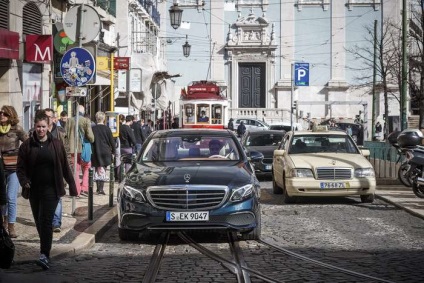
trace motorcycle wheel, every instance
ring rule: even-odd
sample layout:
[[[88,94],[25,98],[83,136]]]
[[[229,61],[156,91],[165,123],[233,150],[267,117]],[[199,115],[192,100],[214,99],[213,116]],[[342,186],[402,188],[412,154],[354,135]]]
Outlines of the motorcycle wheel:
[[[412,188],[415,195],[420,198],[424,198],[424,186],[419,185],[414,182]]]
[[[412,187],[412,185],[413,181],[405,174],[409,171],[410,167],[411,166],[407,163],[405,163],[401,165],[398,171],[398,178],[403,185],[407,187]]]

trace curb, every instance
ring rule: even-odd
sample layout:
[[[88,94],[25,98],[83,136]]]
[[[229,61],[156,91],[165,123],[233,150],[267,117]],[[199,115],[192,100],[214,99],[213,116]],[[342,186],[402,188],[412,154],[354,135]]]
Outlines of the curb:
[[[117,219],[117,212],[116,207],[112,207],[112,208],[98,219],[91,225],[80,234],[73,242],[69,244],[57,245],[52,251],[51,258],[55,259],[59,259],[65,257],[74,255],[80,252],[93,246],[99,238],[103,236],[108,229],[116,223]]]
[[[394,205],[394,206],[403,210],[414,216],[419,218],[424,219],[424,215],[415,211],[414,210],[404,206],[383,196],[376,194],[376,198],[380,199],[390,204]]]

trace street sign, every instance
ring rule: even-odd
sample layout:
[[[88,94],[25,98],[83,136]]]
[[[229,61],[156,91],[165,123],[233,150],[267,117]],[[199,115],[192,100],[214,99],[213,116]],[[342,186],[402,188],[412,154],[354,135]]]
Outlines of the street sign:
[[[95,68],[96,64],[93,55],[89,51],[83,48],[72,48],[64,54],[60,63],[60,70],[63,80],[71,86],[84,86],[94,77],[95,73]]]
[[[114,69],[117,70],[127,70],[129,69],[130,61],[130,57],[114,57]]]
[[[295,63],[294,66],[294,74],[295,86],[309,86],[309,63]]]
[[[66,87],[66,96],[69,97],[86,97],[87,95],[87,87]]]
[[[101,22],[100,17],[96,10],[92,7],[88,5],[84,5],[82,10],[82,6],[78,5],[73,7],[68,10],[65,16],[64,23],[63,27],[65,31],[67,36],[73,41],[77,41],[81,44],[89,42],[93,40],[97,37],[100,32],[101,28]],[[80,20],[83,25],[84,29],[79,29],[78,24],[78,16],[80,13]]]

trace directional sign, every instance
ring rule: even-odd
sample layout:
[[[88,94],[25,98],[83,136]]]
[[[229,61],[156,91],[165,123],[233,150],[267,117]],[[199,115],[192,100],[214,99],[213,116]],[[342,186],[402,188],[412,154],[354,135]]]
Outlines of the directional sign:
[[[294,66],[294,74],[295,86],[309,86],[309,63],[295,63]]]
[[[114,60],[114,69],[117,70],[128,70],[129,68],[130,61],[130,57],[115,57]]]
[[[83,48],[71,48],[64,54],[60,63],[60,71],[62,75],[63,80],[71,86],[84,86],[92,79],[95,74],[95,68],[96,64],[93,55],[89,51]]]

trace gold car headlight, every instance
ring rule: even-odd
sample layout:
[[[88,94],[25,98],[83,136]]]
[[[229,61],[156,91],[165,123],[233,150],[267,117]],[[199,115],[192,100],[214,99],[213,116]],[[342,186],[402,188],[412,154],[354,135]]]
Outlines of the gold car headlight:
[[[359,168],[354,170],[354,176],[358,178],[373,177],[375,176],[375,172],[373,168]]]
[[[289,173],[289,176],[287,177],[291,177],[308,178],[312,178],[314,177],[311,169],[303,168],[294,168],[296,169],[292,169]]]
[[[253,194],[253,185],[251,184],[249,184],[237,189],[234,189],[231,195],[230,200],[230,201],[235,202],[242,201],[252,196]]]
[[[138,190],[133,188],[133,187],[126,185],[125,184],[122,188],[122,196],[127,199],[131,201],[143,203],[147,201],[146,200],[141,192],[141,191]]]

